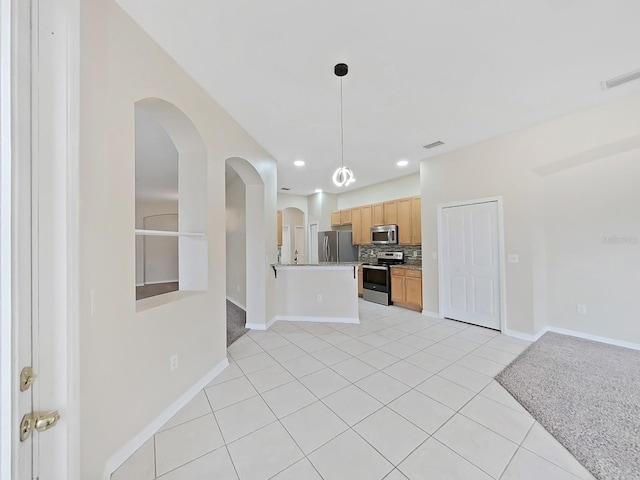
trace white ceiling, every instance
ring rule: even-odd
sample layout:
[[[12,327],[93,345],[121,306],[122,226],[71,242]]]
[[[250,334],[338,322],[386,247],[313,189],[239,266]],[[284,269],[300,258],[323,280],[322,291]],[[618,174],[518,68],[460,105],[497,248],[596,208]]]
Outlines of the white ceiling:
[[[640,68],[640,0],[433,0],[365,1],[327,0],[316,2],[293,0],[252,1],[192,0],[117,0],[140,25],[234,117],[278,161],[278,187],[291,187],[291,193],[309,195],[317,187],[336,194],[341,190],[331,185],[331,174],[340,163],[340,80],[332,73],[335,63],[346,62],[351,70],[344,80],[344,138],[345,164],[353,169],[357,180],[350,190],[419,171],[419,160],[640,91],[640,80],[605,92],[599,82]],[[427,152],[421,146],[441,139],[446,145]],[[394,163],[407,158],[410,166],[400,169]],[[293,160],[304,159],[305,167],[293,167]]]

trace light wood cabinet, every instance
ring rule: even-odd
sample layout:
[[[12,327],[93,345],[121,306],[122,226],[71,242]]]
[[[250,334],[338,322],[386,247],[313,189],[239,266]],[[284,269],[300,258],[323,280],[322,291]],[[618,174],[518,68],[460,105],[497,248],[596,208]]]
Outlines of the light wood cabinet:
[[[352,237],[352,245],[362,245],[362,224],[361,207],[358,207],[351,210]]]
[[[343,225],[350,225],[352,222],[352,210],[350,209],[346,209],[344,210],[340,210],[340,224]]]
[[[397,214],[398,236],[399,244],[404,245],[408,245],[412,244],[412,235],[413,231],[412,226],[412,203],[411,198],[397,200]]]
[[[340,215],[340,211],[333,211],[331,215],[331,225],[334,226],[339,226],[341,225],[340,220],[341,222]]]
[[[391,276],[392,302],[400,306],[420,311],[422,310],[422,270],[410,269],[398,267],[393,267]]]
[[[277,214],[277,244],[278,246],[282,246],[283,241],[282,234],[282,226],[283,222],[282,217],[282,211],[278,209]]]
[[[398,223],[398,216],[397,207],[398,201],[396,200],[384,202],[384,225],[393,225]]]
[[[363,267],[359,265],[358,270],[358,296],[362,297],[363,295]]]
[[[379,203],[377,204],[373,204],[372,206],[373,226],[377,226],[386,224],[385,223],[384,214],[384,205],[383,203]]]
[[[421,197],[411,197],[411,216],[412,234],[412,238],[411,243],[415,245],[421,245]]]
[[[352,225],[353,238],[352,245],[370,245],[370,231],[372,226],[398,224],[400,245],[421,245],[421,200],[419,196],[400,199],[331,212],[331,225],[335,227],[345,225]]]
[[[344,210],[336,211],[332,212],[331,217],[331,226],[351,225],[351,219],[352,209],[346,209]]]
[[[372,215],[372,205],[366,205],[361,207],[361,221],[362,245],[371,245],[371,236],[370,232],[373,224]]]
[[[396,268],[392,268],[391,283],[391,299],[394,304],[403,304],[405,300],[405,292],[406,288],[405,281],[404,269]]]
[[[399,244],[404,245],[421,245],[421,208],[420,197],[413,197],[397,200],[397,221],[399,232]]]

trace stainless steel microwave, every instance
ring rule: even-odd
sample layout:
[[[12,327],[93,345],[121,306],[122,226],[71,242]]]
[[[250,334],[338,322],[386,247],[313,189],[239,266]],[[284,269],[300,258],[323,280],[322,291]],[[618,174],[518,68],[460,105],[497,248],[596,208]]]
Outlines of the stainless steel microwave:
[[[377,226],[371,227],[371,243],[379,245],[381,244],[385,245],[394,244],[398,243],[398,225],[384,225],[382,226]]]

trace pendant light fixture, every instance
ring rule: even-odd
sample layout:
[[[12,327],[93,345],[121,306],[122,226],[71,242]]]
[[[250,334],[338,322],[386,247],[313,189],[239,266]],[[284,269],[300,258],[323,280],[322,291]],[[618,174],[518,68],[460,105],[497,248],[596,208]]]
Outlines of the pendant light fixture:
[[[341,167],[337,168],[334,173],[332,179],[334,184],[339,187],[345,186],[345,187],[355,181],[352,170],[349,168],[344,166],[344,142],[343,119],[343,96],[342,79],[348,72],[348,65],[343,63],[335,64],[334,71],[336,76],[340,77],[340,118],[341,140]]]

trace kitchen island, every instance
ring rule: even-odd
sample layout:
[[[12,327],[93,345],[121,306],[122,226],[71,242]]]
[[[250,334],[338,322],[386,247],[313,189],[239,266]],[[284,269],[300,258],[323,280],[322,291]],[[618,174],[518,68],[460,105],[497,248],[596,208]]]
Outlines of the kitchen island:
[[[276,279],[276,315],[274,320],[291,321],[333,322],[360,324],[358,309],[358,287],[357,274],[358,262],[344,263],[286,264],[272,264],[273,272]]]

